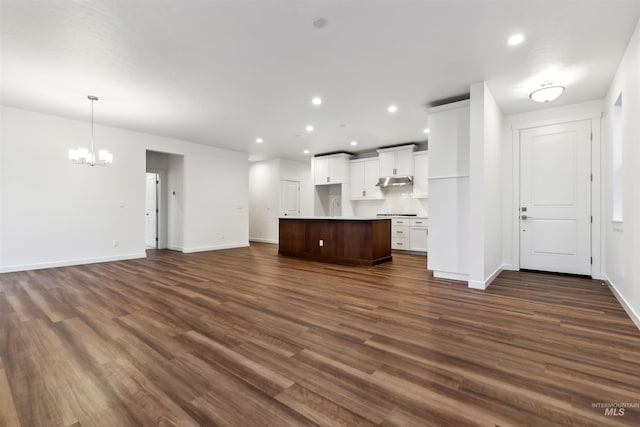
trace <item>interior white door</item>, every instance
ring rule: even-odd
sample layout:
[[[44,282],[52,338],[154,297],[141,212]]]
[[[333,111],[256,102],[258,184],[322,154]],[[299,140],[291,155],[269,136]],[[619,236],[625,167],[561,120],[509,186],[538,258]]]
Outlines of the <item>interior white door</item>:
[[[146,246],[157,248],[157,182],[158,178],[156,173],[146,173],[146,230],[145,234],[146,238]]]
[[[591,163],[591,121],[578,121],[521,130],[520,138],[520,267],[524,269],[587,275],[591,275],[591,215],[590,211]]]
[[[283,216],[298,216],[300,213],[300,181],[282,180],[282,196]]]

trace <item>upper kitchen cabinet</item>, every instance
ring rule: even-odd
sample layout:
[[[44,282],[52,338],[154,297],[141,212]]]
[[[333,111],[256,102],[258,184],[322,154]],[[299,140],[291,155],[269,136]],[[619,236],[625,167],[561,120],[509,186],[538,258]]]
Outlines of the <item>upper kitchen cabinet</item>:
[[[379,187],[376,186],[379,176],[379,158],[365,158],[367,159],[352,160],[350,163],[351,189],[351,200],[378,199],[382,198],[382,194]]]
[[[414,152],[414,169],[413,192],[414,198],[428,198],[428,170],[429,164],[427,151]]]
[[[414,176],[414,163],[413,152],[416,145],[413,144],[403,146],[376,150],[379,154],[380,168],[380,177],[405,176]]]
[[[349,162],[350,156],[347,154],[342,153],[331,155],[313,158],[314,183],[316,185],[341,184],[350,182],[349,175]]]

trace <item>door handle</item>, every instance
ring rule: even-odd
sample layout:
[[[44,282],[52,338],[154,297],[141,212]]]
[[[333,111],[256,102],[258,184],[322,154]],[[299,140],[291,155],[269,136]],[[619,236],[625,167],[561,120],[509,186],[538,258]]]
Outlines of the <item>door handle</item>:
[[[536,219],[530,216],[525,215],[521,215],[521,219],[523,220],[532,219]]]

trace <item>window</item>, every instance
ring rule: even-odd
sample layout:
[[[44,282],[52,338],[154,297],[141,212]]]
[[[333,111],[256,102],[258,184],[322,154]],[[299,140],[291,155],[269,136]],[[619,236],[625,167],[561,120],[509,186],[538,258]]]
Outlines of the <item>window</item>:
[[[612,122],[613,127],[612,160],[612,182],[613,204],[612,220],[618,222],[622,222],[623,218],[623,139],[622,116],[622,94],[620,93],[614,104]]]

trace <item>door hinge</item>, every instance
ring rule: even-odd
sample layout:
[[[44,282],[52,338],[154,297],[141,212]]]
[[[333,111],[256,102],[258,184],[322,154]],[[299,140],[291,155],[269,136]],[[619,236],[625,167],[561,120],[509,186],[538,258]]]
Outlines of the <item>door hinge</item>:
[[[593,216],[591,216],[590,219],[590,223],[593,224]]]
[[[590,140],[593,141],[593,133],[591,132],[590,136]]]
[[[159,210],[157,209],[154,211],[157,213],[159,213]]]
[[[155,239],[157,242],[159,240],[157,236]]]
[[[159,184],[159,182],[160,181],[156,180],[156,184]]]
[[[590,257],[590,264],[593,264],[593,259],[594,258]]]
[[[590,177],[591,182],[593,182],[593,175],[591,172]]]

